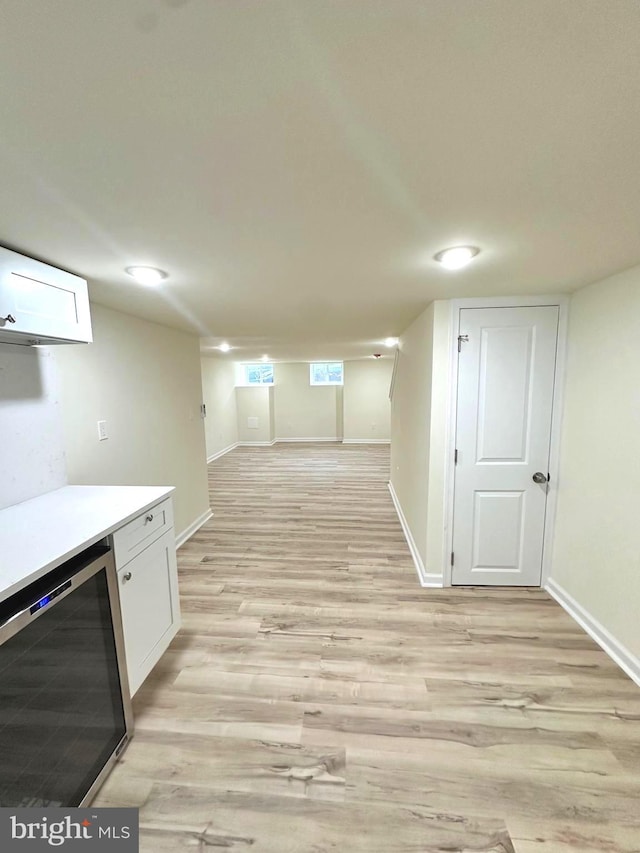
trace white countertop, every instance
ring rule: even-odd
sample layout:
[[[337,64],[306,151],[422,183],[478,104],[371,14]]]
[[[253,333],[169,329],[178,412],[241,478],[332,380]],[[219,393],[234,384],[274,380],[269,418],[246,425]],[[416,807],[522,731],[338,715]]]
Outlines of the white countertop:
[[[170,495],[175,487],[159,486],[66,486],[0,511],[0,602],[112,532]]]

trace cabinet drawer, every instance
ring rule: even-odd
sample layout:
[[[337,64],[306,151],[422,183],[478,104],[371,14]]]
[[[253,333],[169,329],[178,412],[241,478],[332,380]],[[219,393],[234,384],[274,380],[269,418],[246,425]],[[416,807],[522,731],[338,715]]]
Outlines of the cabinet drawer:
[[[146,511],[113,534],[113,543],[116,565],[118,570],[132,559],[160,536],[173,527],[172,500],[168,499]]]

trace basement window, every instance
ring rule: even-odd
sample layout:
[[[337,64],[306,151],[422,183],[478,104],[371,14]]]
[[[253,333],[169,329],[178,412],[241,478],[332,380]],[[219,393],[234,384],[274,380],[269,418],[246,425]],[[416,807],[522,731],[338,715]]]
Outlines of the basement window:
[[[263,363],[257,364],[246,364],[242,365],[243,371],[243,384],[248,385],[270,385],[274,383],[274,375],[273,364]]]
[[[310,385],[343,385],[343,362],[326,362],[322,363],[310,363]]]

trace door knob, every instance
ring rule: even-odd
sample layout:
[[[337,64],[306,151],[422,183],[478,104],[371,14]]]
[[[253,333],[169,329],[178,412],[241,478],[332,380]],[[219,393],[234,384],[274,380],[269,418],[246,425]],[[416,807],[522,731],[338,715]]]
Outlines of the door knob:
[[[533,481],[538,484],[543,484],[549,482],[549,477],[541,472],[535,472],[532,477]]]

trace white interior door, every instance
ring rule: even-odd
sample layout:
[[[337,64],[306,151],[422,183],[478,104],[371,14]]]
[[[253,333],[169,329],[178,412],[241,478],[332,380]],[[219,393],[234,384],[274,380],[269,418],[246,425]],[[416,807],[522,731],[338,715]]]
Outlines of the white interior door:
[[[556,306],[538,307],[461,309],[458,369],[455,488],[454,501],[452,584],[464,585],[540,585],[548,483],[548,472],[559,310]]]

